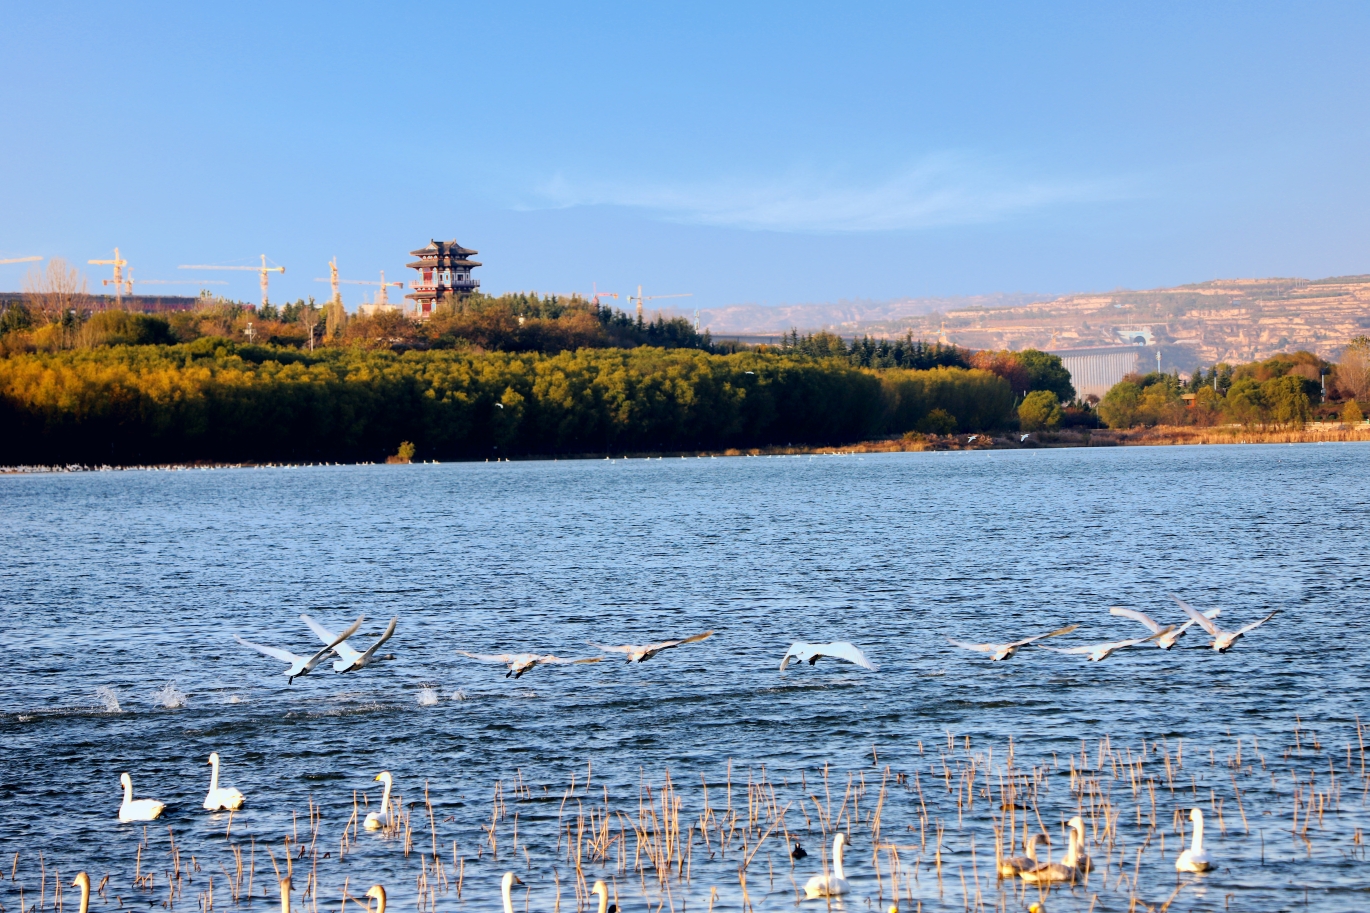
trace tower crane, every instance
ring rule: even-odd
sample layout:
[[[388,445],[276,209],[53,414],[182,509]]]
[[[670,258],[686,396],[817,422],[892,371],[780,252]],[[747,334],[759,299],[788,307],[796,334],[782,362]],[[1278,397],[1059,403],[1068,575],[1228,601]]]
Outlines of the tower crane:
[[[693,293],[648,296],[644,297],[642,294],[642,286],[638,285],[638,294],[635,296],[628,296],[628,300],[637,302],[636,307],[636,312],[640,323],[643,318],[644,310],[643,305],[646,300],[655,300],[671,298],[687,297],[691,297]]]
[[[264,308],[268,303],[268,274],[274,272],[283,274],[286,269],[282,266],[267,266],[267,257],[262,253],[261,258],[261,266],[225,265],[179,265],[178,269],[234,270],[239,271],[254,271],[260,273],[260,282],[262,294],[261,304]]]
[[[116,299],[116,307],[122,308],[122,298],[124,294],[132,295],[132,285],[131,280],[125,281],[122,270],[129,262],[120,257],[119,249],[115,247],[113,259],[92,259],[87,262],[92,265],[113,265],[113,279],[100,280],[104,286],[113,285]]]
[[[34,262],[40,261],[45,258],[39,256],[31,256],[27,257],[0,259],[0,265]]]
[[[403,282],[386,282],[383,269],[380,273],[380,282],[361,280],[347,280],[339,279],[337,273],[335,264],[329,263],[333,267],[330,279],[315,278],[319,282],[329,281],[333,285],[334,299],[340,302],[338,284],[353,284],[378,287],[374,305],[388,305],[388,298],[387,291],[389,287],[403,288]]]
[[[617,293],[613,293],[607,292],[601,293],[597,291],[597,284],[592,283],[592,287],[593,291],[590,300],[592,304],[598,307],[600,297],[610,297],[616,299],[619,297]]]

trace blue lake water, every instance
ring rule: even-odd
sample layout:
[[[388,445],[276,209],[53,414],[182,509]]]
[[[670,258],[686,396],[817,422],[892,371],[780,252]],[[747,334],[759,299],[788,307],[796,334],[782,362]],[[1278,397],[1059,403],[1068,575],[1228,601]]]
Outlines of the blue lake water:
[[[232,910],[236,845],[254,868],[252,910],[280,909],[271,856],[294,855],[295,910],[334,910],[381,882],[395,910],[499,910],[499,876],[516,870],[515,909],[577,909],[575,842],[582,844],[580,878],[607,880],[623,910],[740,909],[744,896],[754,910],[794,909],[805,880],[823,870],[824,812],[852,836],[843,908],[951,909],[1025,909],[1039,892],[993,878],[995,826],[1009,815],[1019,853],[1025,815],[1052,834],[1054,859],[1065,851],[1060,822],[1083,810],[1095,865],[1087,883],[1051,891],[1049,910],[1127,910],[1134,900],[1175,910],[1370,910],[1366,783],[1357,718],[1370,721],[1370,627],[1366,614],[1370,447],[1348,444],[112,472],[0,477],[4,673],[0,673],[0,897],[6,911],[53,906],[54,871],[111,876],[91,910],[205,908],[213,872],[215,909]],[[1234,627],[1279,612],[1225,655],[1193,628],[1172,652],[1138,646],[1098,664],[1029,647],[1002,664],[950,646],[945,639],[1006,640],[1077,623],[1060,647],[1146,634],[1107,608],[1124,604],[1178,623],[1172,592]],[[300,612],[339,629],[362,613],[361,647],[397,615],[392,659],[343,676],[325,666],[287,686],[281,663],[236,645],[231,634],[305,654],[318,648]],[[637,643],[711,630],[715,636],[632,667],[611,656],[599,664],[537,668],[517,680],[455,652],[551,652],[573,658],[600,655],[586,642]],[[679,799],[680,872],[660,880],[633,830],[646,784],[654,802],[668,771]],[[391,770],[409,816],[410,836],[360,833],[340,859],[341,836],[357,802],[378,807],[377,771]],[[880,667],[874,674],[834,661],[776,671],[793,640],[854,642]],[[1172,860],[1184,841],[1175,814],[1204,808],[1213,873],[1177,878]],[[234,818],[201,810],[213,750],[249,802]],[[116,821],[123,771],[141,795],[168,803],[166,815],[146,828]],[[612,813],[604,859],[593,859],[585,832],[607,804]],[[1033,801],[1001,801],[1004,781],[1036,782]],[[189,873],[170,891],[172,838]],[[791,865],[783,833],[802,841],[810,856]],[[436,847],[447,881],[428,873]]]

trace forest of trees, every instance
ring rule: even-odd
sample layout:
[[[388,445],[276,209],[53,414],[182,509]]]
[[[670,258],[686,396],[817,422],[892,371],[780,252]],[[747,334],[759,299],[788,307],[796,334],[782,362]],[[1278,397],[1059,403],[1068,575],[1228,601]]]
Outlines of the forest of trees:
[[[1349,422],[1361,422],[1364,413],[1359,402],[1370,398],[1370,339],[1360,337],[1349,344],[1336,364],[1307,352],[1278,355],[1263,361],[1234,366],[1220,363],[1197,371],[1185,382],[1176,373],[1153,373],[1129,375],[1109,390],[1097,407],[1099,418],[1113,428],[1164,425],[1211,426],[1221,424],[1301,426],[1316,417],[1337,418]]]

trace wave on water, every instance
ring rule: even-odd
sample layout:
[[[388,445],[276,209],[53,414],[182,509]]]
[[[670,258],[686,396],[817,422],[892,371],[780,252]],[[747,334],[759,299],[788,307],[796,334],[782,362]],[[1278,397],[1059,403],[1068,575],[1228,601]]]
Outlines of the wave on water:
[[[96,689],[95,694],[97,701],[103,708],[104,712],[109,713],[121,713],[122,709],[116,693],[111,687],[105,686],[101,686]]]
[[[152,698],[154,705],[163,707],[167,709],[177,709],[185,707],[188,699],[188,695],[178,690],[174,682],[168,682],[165,686],[153,694]]]
[[[439,701],[439,696],[436,690],[430,687],[423,687],[419,693],[417,700],[418,706],[431,706],[436,705]]]

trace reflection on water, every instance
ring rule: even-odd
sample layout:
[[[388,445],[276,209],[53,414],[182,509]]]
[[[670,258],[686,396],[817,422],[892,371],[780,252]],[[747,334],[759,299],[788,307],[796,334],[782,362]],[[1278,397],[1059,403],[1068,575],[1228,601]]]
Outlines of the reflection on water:
[[[54,871],[111,873],[97,913],[145,902],[186,910],[217,907],[276,904],[275,867],[293,867],[297,905],[333,909],[381,881],[394,908],[498,910],[501,873],[519,871],[516,908],[572,910],[603,877],[622,909],[739,909],[793,908],[806,880],[830,864],[833,831],[850,832],[848,910],[900,900],[901,909],[1025,909],[1039,891],[994,879],[995,844],[1018,853],[1029,831],[1047,830],[1060,858],[1066,818],[1082,813],[1094,866],[1086,883],[1052,889],[1050,910],[1126,910],[1136,902],[1194,910],[1294,908],[1351,910],[1363,895],[1367,813],[1360,719],[1370,719],[1365,678],[1366,446],[1310,445],[657,461],[602,461],[89,474],[1,479],[5,672],[0,684],[0,843],[16,874],[0,884],[5,909],[52,905]],[[1136,636],[1138,625],[1107,613],[1123,604],[1175,623],[1171,591],[1235,627],[1278,608],[1277,617],[1221,656],[1193,628],[1171,652],[1140,646],[1097,663],[1029,648],[1002,664],[953,648],[944,639],[1001,640],[1079,622],[1062,646]],[[370,643],[396,614],[395,659],[340,677],[326,665],[287,685],[277,662],[235,645],[233,632],[306,655],[317,648],[300,612],[340,628],[365,613],[355,644]],[[538,667],[517,682],[454,651],[594,654],[587,642],[641,642],[713,629],[717,635],[646,662]],[[874,674],[837,662],[775,670],[792,641],[851,640],[881,668]],[[1204,809],[1214,873],[1176,877],[1191,806]],[[169,812],[148,828],[116,823],[121,771]],[[223,756],[222,782],[248,795],[234,816],[201,811],[211,750]],[[398,828],[382,834],[352,827],[381,801],[376,772],[395,774]],[[810,855],[793,862],[789,840],[800,839]]]

